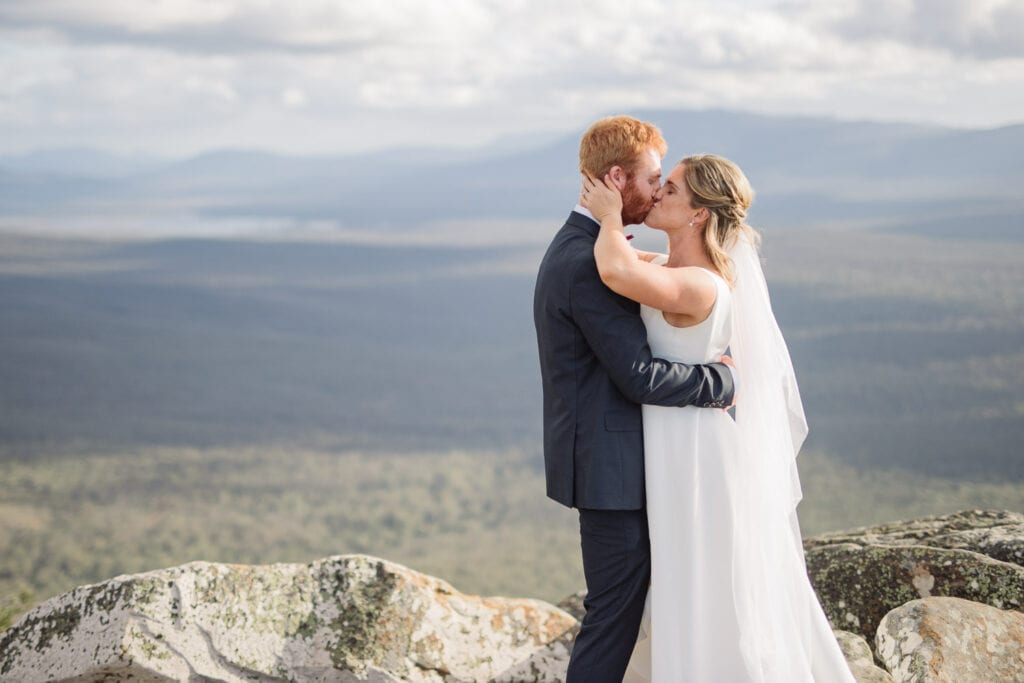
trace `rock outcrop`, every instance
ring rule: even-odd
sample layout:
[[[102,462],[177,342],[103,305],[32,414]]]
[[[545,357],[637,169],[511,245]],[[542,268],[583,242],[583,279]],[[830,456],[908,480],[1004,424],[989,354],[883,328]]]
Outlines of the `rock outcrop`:
[[[822,546],[850,543],[861,545],[867,544],[887,547],[920,546],[969,551],[984,555],[996,560],[1024,565],[1024,514],[1000,510],[970,510],[948,515],[926,517],[917,519],[821,535],[805,539],[804,546],[808,552]]]
[[[556,607],[537,600],[481,597],[461,594],[445,582],[383,560],[359,555],[333,557],[311,563],[246,566],[198,562],[82,587],[41,604],[0,635],[0,682],[132,680],[321,681],[561,682],[583,612],[583,592],[569,596]],[[858,683],[1024,681],[1024,566],[1024,515],[998,511],[970,511],[809,538],[805,543],[810,575],[845,655]]]
[[[557,681],[563,677],[576,619],[545,602],[527,599],[485,598],[461,594],[447,583],[388,562],[365,556],[338,556],[307,564],[281,564],[255,567],[197,562],[174,568],[118,578],[77,589],[38,606],[0,636],[0,680],[21,683],[80,677],[84,680],[135,679],[154,681],[210,680],[233,681]]]
[[[912,600],[936,596],[957,597],[1003,609],[1020,609],[1024,603],[1024,568],[1011,559],[1019,558],[1024,544],[1024,515],[999,511],[969,511],[809,538],[805,542],[808,573],[825,611],[835,627],[858,633],[870,641],[883,617],[891,610]]]
[[[834,626],[852,631],[875,645],[874,660],[885,665],[891,678],[878,678],[880,671],[868,669],[862,646],[850,644],[837,632],[858,682],[891,680],[896,683],[1024,681],[1020,624],[1024,618],[1020,611],[1024,602],[1024,515],[1008,511],[974,510],[816,536],[804,540],[808,572],[823,607]]]
[[[835,630],[837,640],[855,678],[858,683],[894,683],[892,676],[885,670],[876,666],[872,649],[866,640],[860,636],[846,631]]]
[[[936,597],[911,601],[889,612],[884,618],[877,631],[876,645],[879,656],[900,683],[947,683],[1003,681],[1024,681],[1024,614],[1014,611],[1005,611],[986,605],[957,598]]]

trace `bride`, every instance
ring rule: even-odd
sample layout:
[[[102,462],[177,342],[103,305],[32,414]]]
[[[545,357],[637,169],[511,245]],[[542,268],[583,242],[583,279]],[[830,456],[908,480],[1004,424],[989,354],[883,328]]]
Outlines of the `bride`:
[[[639,302],[653,355],[687,363],[711,363],[730,349],[739,373],[739,397],[734,420],[726,411],[643,405],[647,507],[652,567],[644,619],[625,682],[689,683],[853,683],[853,678],[807,577],[796,510],[801,494],[795,459],[806,433],[806,423],[788,351],[773,315],[757,251],[758,235],[743,221],[754,194],[747,179],[735,163],[713,154],[686,157],[670,173],[644,223],[668,234],[668,256],[639,253],[629,246],[621,219],[622,199],[614,185],[585,176],[581,202],[602,223],[594,252],[601,279],[615,292]]]

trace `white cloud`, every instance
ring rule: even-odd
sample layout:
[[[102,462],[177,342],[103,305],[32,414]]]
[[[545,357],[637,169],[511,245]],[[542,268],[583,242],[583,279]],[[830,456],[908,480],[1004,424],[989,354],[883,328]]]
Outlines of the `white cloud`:
[[[300,108],[306,105],[307,99],[305,92],[301,88],[293,87],[287,87],[281,94],[281,100],[284,105],[289,108]]]
[[[392,0],[387,3],[340,3],[334,0],[305,0],[299,3],[271,0],[94,0],[88,3],[72,0],[35,0],[28,2],[9,1],[0,4],[0,22],[10,27],[47,28],[73,42],[132,44],[206,53],[228,53],[262,51],[313,51],[334,52],[426,36],[426,43],[450,37],[457,31],[480,29],[479,22],[488,16],[480,4],[469,0],[449,0],[445,4],[420,2],[416,0]]]
[[[849,3],[846,14],[835,23],[835,28],[842,34],[854,39],[886,39],[979,58],[1024,57],[1024,4],[1018,0],[859,0]]]
[[[645,107],[724,107],[768,112],[986,125],[1024,120],[1024,23],[1020,0],[860,0],[768,2],[642,0],[629,5],[618,0],[451,0],[445,3],[397,0],[387,3],[263,0],[41,0],[0,2],[0,127],[9,132],[0,151],[69,144],[140,148],[182,154],[208,147],[243,145],[293,151],[352,150],[412,143],[472,142],[539,129],[576,129],[596,115]]]

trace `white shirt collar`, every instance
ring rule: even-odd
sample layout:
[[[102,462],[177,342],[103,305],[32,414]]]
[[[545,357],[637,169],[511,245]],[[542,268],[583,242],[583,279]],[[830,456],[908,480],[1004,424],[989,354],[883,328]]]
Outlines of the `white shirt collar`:
[[[577,204],[572,210],[583,215],[589,218],[595,222],[599,223],[590,211],[581,204]]]

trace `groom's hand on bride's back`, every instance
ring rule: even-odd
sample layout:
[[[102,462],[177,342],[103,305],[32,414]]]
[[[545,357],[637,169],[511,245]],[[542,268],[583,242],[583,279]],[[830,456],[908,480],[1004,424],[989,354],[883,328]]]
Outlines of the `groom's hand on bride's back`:
[[[734,388],[732,402],[723,409],[727,411],[736,405],[739,392],[739,378],[736,366],[732,358],[728,355],[724,355],[718,360],[729,367],[734,381]]]

